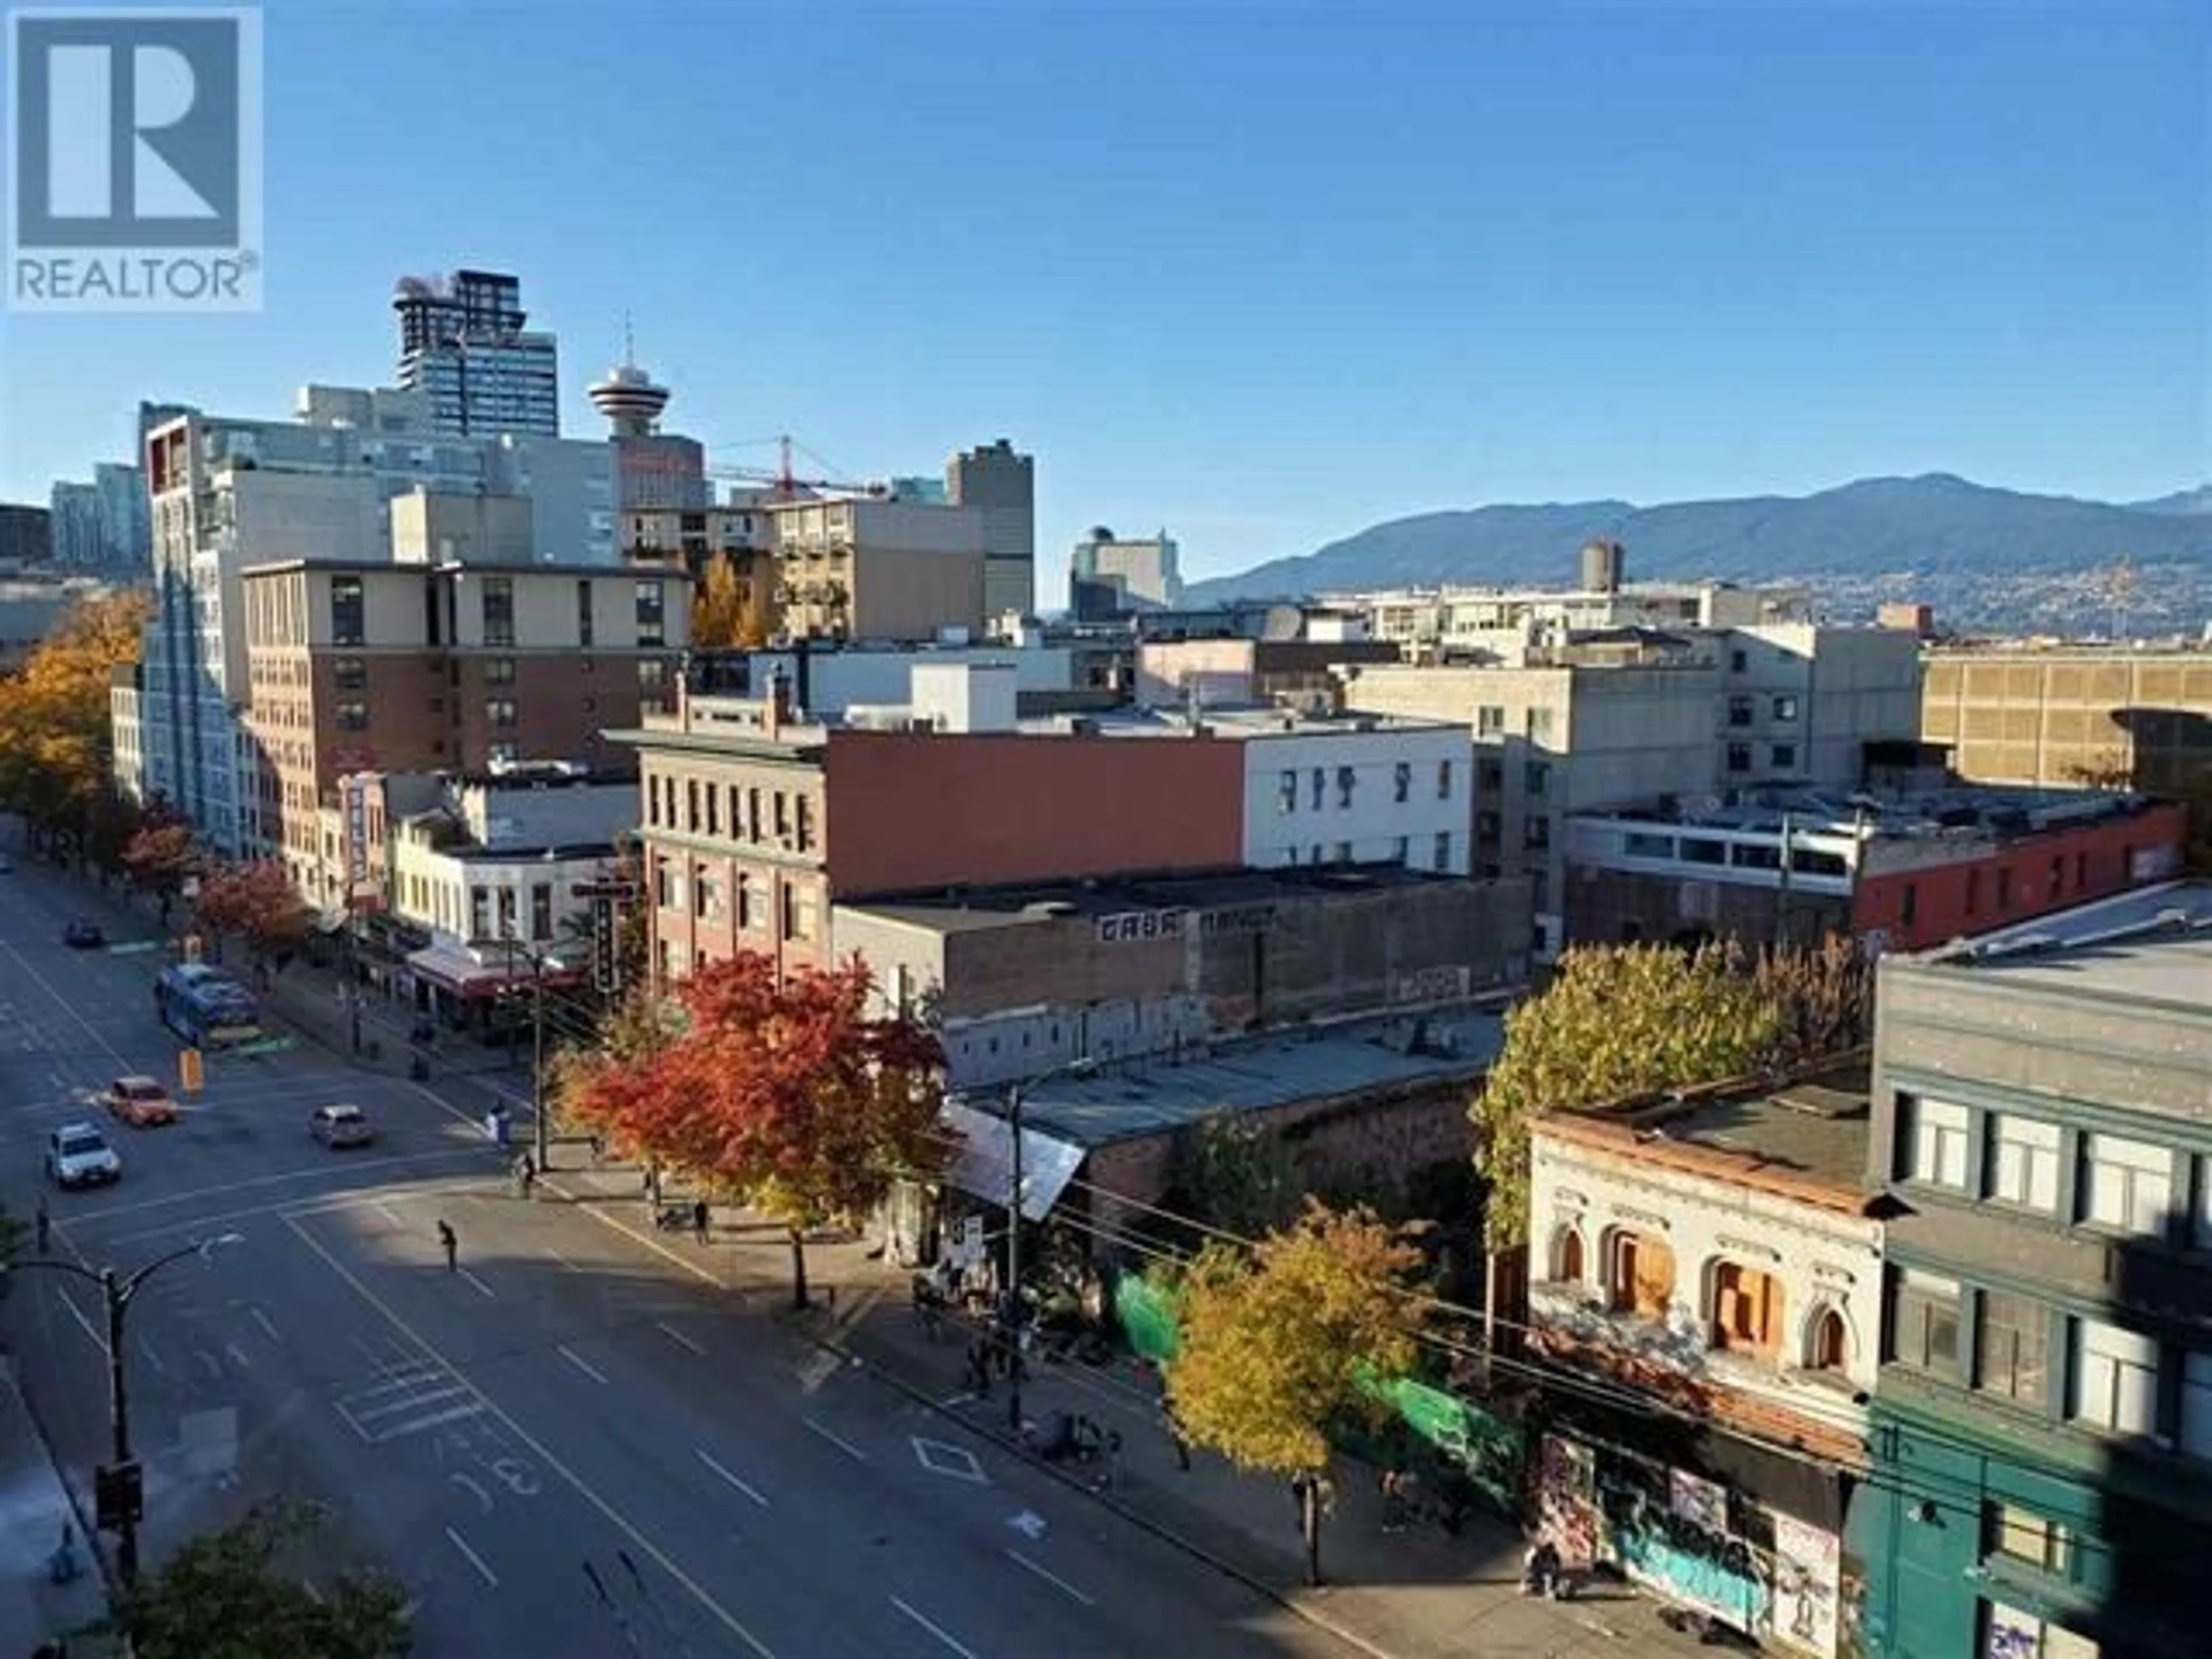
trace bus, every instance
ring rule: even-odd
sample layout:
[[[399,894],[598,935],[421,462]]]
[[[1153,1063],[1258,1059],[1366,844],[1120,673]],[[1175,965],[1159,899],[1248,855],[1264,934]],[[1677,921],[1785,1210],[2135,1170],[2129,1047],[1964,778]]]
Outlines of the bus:
[[[246,988],[219,970],[200,963],[186,962],[165,967],[155,986],[156,1008],[165,1026],[194,1048],[219,1048],[255,1041],[263,1035],[257,1003]]]

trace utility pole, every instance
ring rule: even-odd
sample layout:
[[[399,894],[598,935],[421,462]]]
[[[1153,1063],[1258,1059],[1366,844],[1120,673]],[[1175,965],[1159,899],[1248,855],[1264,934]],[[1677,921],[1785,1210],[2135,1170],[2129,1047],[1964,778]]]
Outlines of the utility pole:
[[[139,1566],[138,1529],[143,1507],[143,1478],[132,1454],[125,1357],[125,1315],[141,1286],[159,1270],[188,1255],[209,1256],[214,1249],[242,1242],[241,1235],[233,1232],[190,1243],[159,1257],[125,1277],[110,1267],[95,1271],[71,1262],[44,1258],[12,1264],[14,1268],[64,1273],[98,1285],[103,1302],[108,1366],[111,1463],[95,1473],[100,1524],[111,1525],[117,1534],[116,1563],[118,1576],[126,1586],[136,1583]]]
[[[1012,1143],[1011,1165],[1012,1179],[1008,1211],[1007,1278],[1004,1302],[1009,1356],[1009,1425],[1018,1437],[1023,1428],[1022,1382],[1020,1243],[1024,1183],[1022,1121],[1024,1100],[1024,1085],[1018,1080],[1009,1091],[1009,1109]]]
[[[532,1012],[533,1037],[532,1086],[536,1163],[541,1174],[550,1170],[550,1133],[544,1093],[544,955],[532,951],[533,1006]]]

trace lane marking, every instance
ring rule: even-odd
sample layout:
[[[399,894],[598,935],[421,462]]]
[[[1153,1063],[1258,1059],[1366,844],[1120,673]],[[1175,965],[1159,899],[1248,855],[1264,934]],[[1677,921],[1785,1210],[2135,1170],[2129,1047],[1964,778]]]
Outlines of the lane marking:
[[[241,1369],[251,1369],[251,1360],[243,1350],[235,1342],[227,1342],[224,1346],[224,1352]]]
[[[325,1163],[288,1171],[206,1187],[128,1204],[111,1205],[77,1211],[70,1219],[77,1226],[240,1192],[331,1176],[349,1170],[396,1168],[477,1154],[477,1149],[457,1147],[434,1152],[338,1164]],[[203,1225],[224,1218],[202,1218],[190,1224]],[[243,1215],[255,1212],[243,1210],[235,1213]]]
[[[282,1339],[277,1328],[264,1310],[257,1305],[249,1309],[249,1313],[271,1341],[281,1346]]]
[[[209,1373],[211,1378],[220,1380],[223,1375],[220,1361],[212,1354],[204,1350],[195,1350],[195,1356]]]
[[[395,1228],[404,1230],[407,1224],[403,1218],[385,1200],[372,1200],[370,1207]]]
[[[493,1571],[453,1528],[449,1525],[444,1528],[446,1535],[456,1548],[481,1577],[488,1586],[495,1589],[499,1582]]]
[[[867,1455],[864,1451],[811,1417],[802,1417],[801,1420],[805,1427],[856,1461],[865,1462],[868,1461]]]
[[[642,1532],[480,1388],[475,1392],[484,1410],[498,1420],[521,1443],[654,1563],[759,1659],[776,1659],[773,1652]],[[465,1375],[426,1340],[384,1299],[307,1231],[285,1218],[286,1225],[344,1282],[398,1333],[434,1361],[466,1382]]]
[[[557,1250],[549,1250],[548,1255],[564,1269],[571,1273],[581,1273],[586,1270],[568,1256]]]
[[[767,1508],[771,1506],[769,1499],[748,1483],[730,1471],[703,1449],[697,1449],[696,1454],[702,1462],[720,1478],[743,1493],[761,1507]]]
[[[657,1328],[672,1340],[696,1356],[704,1357],[707,1351],[694,1340],[665,1322],[656,1321],[655,1324]]]
[[[471,1270],[465,1267],[457,1267],[457,1275],[468,1283],[485,1297],[495,1299],[495,1292]]]
[[[449,1474],[449,1481],[459,1486],[476,1498],[483,1513],[487,1516],[494,1511],[495,1501],[483,1485],[465,1473],[454,1472]]]
[[[87,1316],[77,1307],[74,1298],[66,1292],[58,1291],[56,1294],[67,1311],[101,1353],[107,1353],[107,1344],[105,1335],[93,1325]]]
[[[895,1608],[933,1636],[947,1649],[966,1659],[978,1659],[974,1652],[926,1616],[896,1595],[889,1599]]]
[[[1004,1552],[1007,1558],[1033,1575],[1049,1583],[1086,1607],[1097,1605],[1092,1598],[1050,1571],[1018,1551],[1009,1548]]]
[[[157,1375],[167,1376],[167,1368],[147,1339],[141,1337],[137,1342],[138,1350],[143,1358]]]
[[[607,1377],[587,1361],[565,1345],[558,1345],[558,1352],[580,1370],[597,1382],[605,1384],[608,1381]]]

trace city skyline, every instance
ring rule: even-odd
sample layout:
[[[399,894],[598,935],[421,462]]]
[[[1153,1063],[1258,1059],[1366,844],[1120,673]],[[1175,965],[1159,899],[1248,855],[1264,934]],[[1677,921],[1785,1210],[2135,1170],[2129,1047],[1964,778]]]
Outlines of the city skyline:
[[[526,33],[500,11],[437,15],[441,52],[422,54],[407,9],[333,7],[269,20],[269,309],[250,318],[8,316],[0,343],[0,496],[28,501],[129,452],[141,397],[278,417],[301,383],[391,383],[390,291],[400,276],[470,265],[516,273],[565,351],[561,414],[569,431],[599,431],[585,388],[623,354],[623,313],[635,317],[638,362],[675,391],[668,422],[727,462],[772,464],[763,434],[789,430],[851,477],[927,471],[952,449],[1006,434],[1037,458],[1040,552],[1049,571],[1091,524],[1175,534],[1194,580],[1312,548],[1386,517],[1484,502],[1806,493],[1863,476],[1946,471],[2008,488],[2127,501],[2203,483],[2208,466],[2207,161],[2199,144],[2208,32],[2200,10],[2147,1],[2116,8],[1692,9],[1656,18],[1598,6],[1543,16],[1401,10],[1351,24],[1304,8],[1178,13],[1172,40],[1118,21],[1003,4],[908,20],[888,12],[757,8],[720,53],[685,6],[556,15]],[[649,120],[606,89],[625,85],[654,101]],[[358,146],[326,142],[342,131],[408,135]],[[499,119],[477,118],[495,63]],[[718,91],[749,61],[741,106]]]

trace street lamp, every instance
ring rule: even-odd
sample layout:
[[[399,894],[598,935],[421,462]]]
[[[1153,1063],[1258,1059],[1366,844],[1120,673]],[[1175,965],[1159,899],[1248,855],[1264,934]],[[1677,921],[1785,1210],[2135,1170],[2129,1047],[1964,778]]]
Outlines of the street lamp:
[[[1009,1121],[1012,1146],[1007,1255],[1007,1283],[1005,1305],[1009,1350],[1009,1419],[1011,1430],[1018,1437],[1024,1424],[1022,1404],[1023,1358],[1021,1342],[1022,1312],[1020,1267],[1020,1239],[1025,1187],[1022,1131],[1024,1102],[1029,1089],[1060,1079],[1086,1075],[1093,1069],[1094,1060],[1086,1055],[1056,1066],[1032,1078],[1016,1081],[1008,1087]]]
[[[162,1268],[191,1255],[208,1259],[215,1249],[241,1243],[242,1234],[229,1232],[187,1243],[149,1262],[125,1277],[110,1267],[96,1271],[75,1263],[46,1258],[13,1264],[15,1267],[65,1273],[98,1285],[104,1303],[109,1375],[112,1469],[127,1480],[136,1471],[131,1443],[125,1363],[125,1315],[143,1284]],[[117,1569],[125,1585],[135,1583],[138,1569],[137,1529],[140,1502],[136,1491],[128,1494],[117,1516]]]
[[[544,974],[548,967],[557,972],[566,969],[562,959],[550,951],[542,951],[515,939],[511,922],[504,927],[511,981],[515,957],[519,954],[532,964],[532,1056],[531,1103],[533,1115],[534,1157],[538,1170],[549,1170],[550,1128],[544,1098]]]

